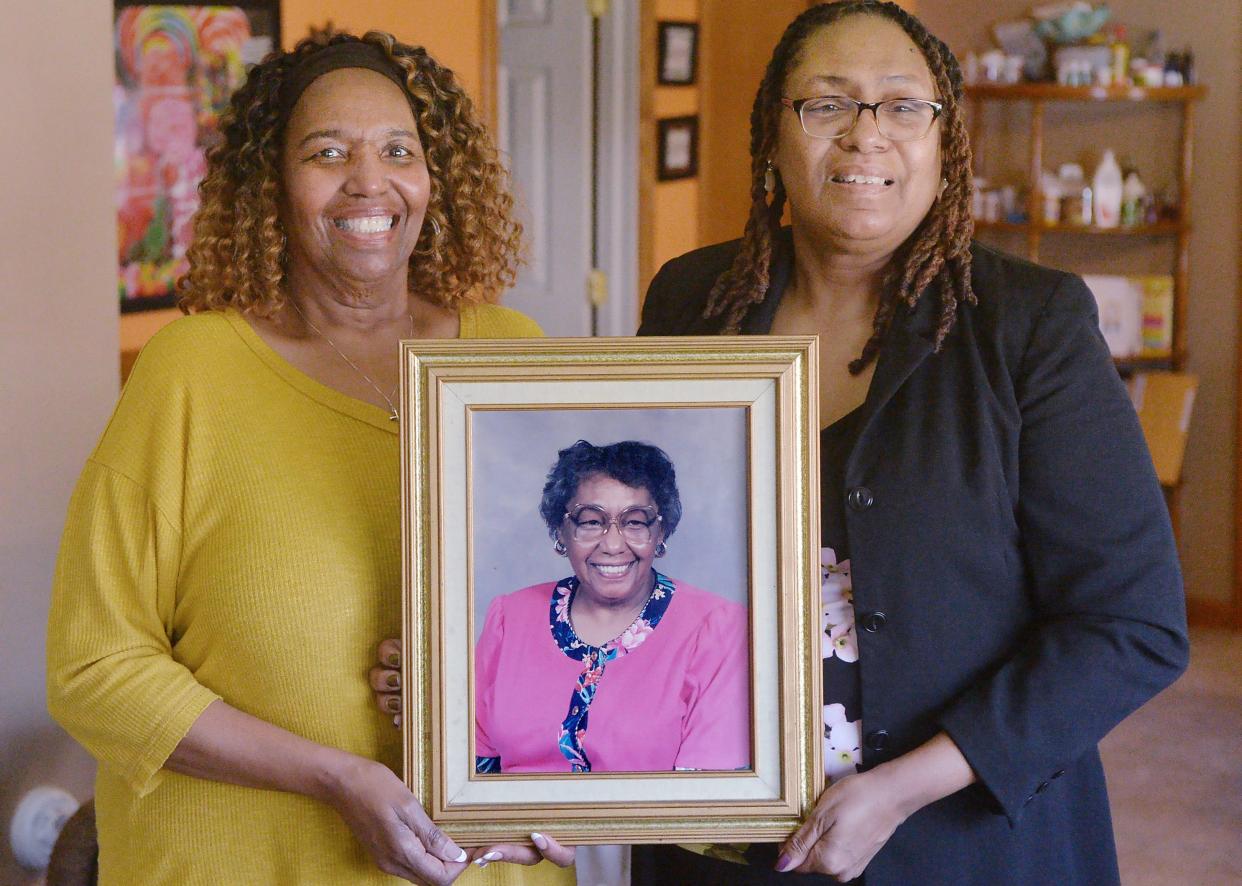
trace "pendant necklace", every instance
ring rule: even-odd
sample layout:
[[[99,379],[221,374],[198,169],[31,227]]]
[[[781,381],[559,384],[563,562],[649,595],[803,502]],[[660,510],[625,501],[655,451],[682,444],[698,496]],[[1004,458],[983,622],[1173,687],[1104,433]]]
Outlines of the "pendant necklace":
[[[389,421],[399,421],[399,413],[393,399],[397,394],[399,387],[399,381],[390,394],[386,394],[373,380],[324,333],[310,321],[294,299],[290,299],[290,303],[306,325],[329,345],[341,359],[374,389],[389,407]],[[410,337],[414,338],[414,322],[412,313],[409,313]]]

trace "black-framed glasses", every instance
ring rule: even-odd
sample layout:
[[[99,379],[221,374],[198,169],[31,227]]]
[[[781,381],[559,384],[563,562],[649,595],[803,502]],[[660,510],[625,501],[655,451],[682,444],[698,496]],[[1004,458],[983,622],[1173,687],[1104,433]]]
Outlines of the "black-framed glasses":
[[[842,138],[853,129],[864,109],[872,111],[880,136],[893,141],[910,141],[922,139],[928,134],[943,110],[943,104],[935,101],[907,98],[892,99],[874,103],[867,103],[843,96],[820,96],[800,99],[781,98],[781,104],[798,114],[804,132],[810,137],[824,139]]]
[[[587,543],[599,541],[606,535],[612,525],[616,525],[623,538],[631,544],[644,545],[652,542],[656,525],[663,519],[653,507],[638,506],[629,508],[614,516],[598,505],[580,504],[565,514],[565,519],[572,525],[572,536],[575,541]]]

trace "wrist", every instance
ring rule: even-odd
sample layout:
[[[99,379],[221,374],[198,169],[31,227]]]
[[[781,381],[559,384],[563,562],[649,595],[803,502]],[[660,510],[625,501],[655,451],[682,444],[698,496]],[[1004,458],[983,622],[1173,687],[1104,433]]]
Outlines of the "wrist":
[[[323,748],[323,752],[315,762],[312,772],[310,795],[317,800],[332,804],[348,790],[350,786],[357,783],[367,768],[375,763],[371,761],[334,748]]]

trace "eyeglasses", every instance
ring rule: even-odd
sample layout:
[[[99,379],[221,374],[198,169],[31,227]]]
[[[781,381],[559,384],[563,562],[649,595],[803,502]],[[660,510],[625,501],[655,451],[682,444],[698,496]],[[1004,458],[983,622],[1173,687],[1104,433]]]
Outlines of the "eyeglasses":
[[[636,545],[650,544],[653,537],[653,527],[662,520],[653,507],[635,507],[627,509],[615,517],[610,516],[603,508],[589,504],[580,504],[564,515],[571,524],[573,539],[578,542],[588,543],[601,541],[614,523],[626,542]]]
[[[810,137],[824,139],[836,139],[847,135],[857,123],[863,110],[872,110],[880,136],[893,141],[912,141],[924,138],[943,111],[943,105],[939,102],[906,98],[892,99],[875,103],[866,103],[842,96],[823,96],[794,100],[782,98],[781,103],[798,114],[804,132]]]

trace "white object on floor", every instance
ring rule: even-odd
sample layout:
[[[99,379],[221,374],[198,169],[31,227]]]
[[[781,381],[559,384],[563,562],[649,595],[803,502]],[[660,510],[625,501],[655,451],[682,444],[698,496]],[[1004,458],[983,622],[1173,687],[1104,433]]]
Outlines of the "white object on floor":
[[[16,807],[10,827],[10,842],[16,860],[24,867],[31,870],[42,870],[47,867],[55,841],[67,820],[76,812],[80,805],[72,795],[57,787],[43,786],[33,789],[24,795]]]

